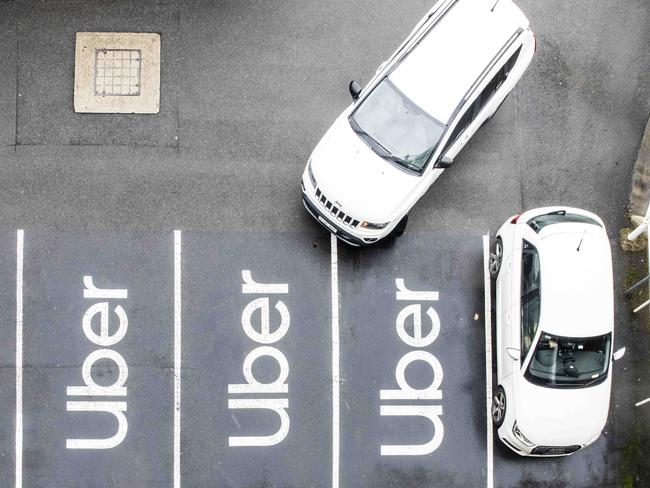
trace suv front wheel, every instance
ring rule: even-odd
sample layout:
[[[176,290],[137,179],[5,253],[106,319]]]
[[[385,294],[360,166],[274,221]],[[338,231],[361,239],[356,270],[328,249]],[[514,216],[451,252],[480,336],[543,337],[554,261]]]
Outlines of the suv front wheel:
[[[391,232],[389,237],[400,237],[404,232],[407,226],[408,220],[408,214],[406,214]]]

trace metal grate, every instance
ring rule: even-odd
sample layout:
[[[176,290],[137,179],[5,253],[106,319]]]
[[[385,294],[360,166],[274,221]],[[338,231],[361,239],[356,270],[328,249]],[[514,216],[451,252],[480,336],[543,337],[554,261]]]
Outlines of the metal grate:
[[[316,188],[316,197],[320,205],[331,215],[338,221],[345,225],[349,227],[354,228],[358,227],[359,221],[344,213],[335,203],[330,201],[326,197],[319,188]]]
[[[141,50],[113,49],[95,49],[95,95],[100,96],[140,96]]]

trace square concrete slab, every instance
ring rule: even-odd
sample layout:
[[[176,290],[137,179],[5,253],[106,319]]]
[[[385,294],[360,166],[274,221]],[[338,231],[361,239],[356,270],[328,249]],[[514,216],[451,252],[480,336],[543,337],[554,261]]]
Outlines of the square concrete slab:
[[[76,36],[74,104],[76,113],[158,113],[160,109],[160,35],[156,33],[118,33],[79,32]]]

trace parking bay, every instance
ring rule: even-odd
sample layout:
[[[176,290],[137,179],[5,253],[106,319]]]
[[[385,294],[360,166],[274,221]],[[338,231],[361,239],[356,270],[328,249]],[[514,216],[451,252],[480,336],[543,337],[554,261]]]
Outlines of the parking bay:
[[[340,268],[341,290],[341,359],[342,381],[341,432],[341,486],[359,487],[486,486],[486,463],[483,307],[482,249],[480,236],[453,236],[437,235],[400,241],[394,245],[347,252],[348,263]],[[407,394],[409,388],[426,391]],[[401,389],[396,378],[403,376]]]
[[[332,486],[333,460],[331,254],[329,236],[186,233],[182,233],[182,388],[181,471],[183,486]],[[171,232],[152,234],[71,235],[25,231],[24,256],[24,486],[171,486],[173,469],[174,238]],[[340,486],[486,486],[486,465],[482,248],[480,236],[421,235],[361,251],[338,244],[340,365]],[[1,234],[3,283],[0,292],[5,325],[15,323],[16,233]],[[14,412],[14,327],[2,328],[2,409]],[[14,473],[13,418],[5,416],[0,424],[3,472]],[[107,329],[102,333],[102,304],[108,306]],[[118,305],[129,322],[122,335]],[[90,384],[83,376],[84,362],[92,371]],[[117,420],[122,413],[127,425],[121,434]],[[424,390],[410,398],[406,389]],[[83,330],[85,316],[93,332]],[[395,375],[404,372],[401,387]],[[92,447],[88,439],[102,441]]]
[[[171,235],[127,236],[88,236],[68,234],[44,234],[26,231],[24,240],[23,391],[23,486],[81,486],[94,487],[119,486],[163,486],[171,483],[172,408],[173,368],[173,330],[169,325],[173,312]]]

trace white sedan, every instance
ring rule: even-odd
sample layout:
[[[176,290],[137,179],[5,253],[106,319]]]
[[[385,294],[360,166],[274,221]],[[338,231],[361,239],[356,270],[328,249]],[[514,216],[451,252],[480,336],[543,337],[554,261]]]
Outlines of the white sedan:
[[[607,421],[612,377],[612,360],[623,356],[624,348],[613,354],[614,331],[613,279],[610,246],[603,221],[596,215],[580,209],[565,207],[549,207],[532,210],[508,219],[498,232],[489,263],[490,274],[496,279],[496,320],[497,382],[492,401],[492,418],[500,439],[513,451],[524,456],[558,456],[571,454],[592,443],[599,437]]]

